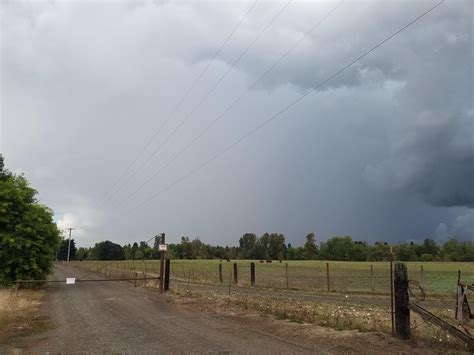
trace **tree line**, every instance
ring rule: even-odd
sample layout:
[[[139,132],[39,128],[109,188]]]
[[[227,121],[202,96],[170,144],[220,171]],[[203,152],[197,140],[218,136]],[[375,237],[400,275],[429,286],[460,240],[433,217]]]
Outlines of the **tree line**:
[[[470,241],[460,241],[454,238],[449,240],[442,244],[438,244],[433,239],[427,238],[420,244],[414,242],[406,243],[390,244],[382,241],[371,244],[364,241],[357,241],[348,236],[336,236],[318,244],[314,233],[309,233],[306,237],[302,246],[293,246],[285,241],[284,235],[279,233],[266,233],[259,237],[252,233],[245,233],[239,240],[238,246],[216,246],[202,242],[199,238],[191,239],[185,236],[181,237],[181,242],[168,244],[167,257],[173,259],[237,259],[270,260],[325,260],[348,261],[388,261],[392,259],[402,261],[474,261],[474,243]],[[158,236],[152,246],[144,242],[121,245],[107,241],[101,242],[90,248],[80,247],[76,252],[74,242],[71,243],[71,258],[78,260],[146,260],[159,259],[160,253],[158,249],[159,241]],[[67,240],[63,240],[63,246],[62,261],[67,254]]]

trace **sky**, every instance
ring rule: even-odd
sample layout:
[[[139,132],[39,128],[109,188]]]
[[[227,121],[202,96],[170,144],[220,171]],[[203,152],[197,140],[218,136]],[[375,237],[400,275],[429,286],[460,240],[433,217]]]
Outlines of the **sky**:
[[[39,201],[52,208],[59,228],[72,227],[77,246],[89,246],[106,239],[122,244],[149,239],[164,231],[168,242],[178,242],[183,235],[220,245],[236,245],[242,233],[281,232],[292,245],[303,245],[306,233],[314,232],[319,242],[334,236],[349,235],[357,240],[398,242],[419,241],[429,237],[442,242],[453,236],[466,240],[474,240],[473,1],[446,1],[340,73],[333,75],[438,3],[434,1],[249,1],[2,1],[0,7],[0,150],[10,171],[24,174],[39,192]]]

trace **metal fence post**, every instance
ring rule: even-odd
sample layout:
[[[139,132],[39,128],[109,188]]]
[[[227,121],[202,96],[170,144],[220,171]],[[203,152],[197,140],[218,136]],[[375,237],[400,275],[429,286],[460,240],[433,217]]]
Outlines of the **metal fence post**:
[[[222,265],[220,262],[219,267],[219,277],[220,283],[223,283],[223,278],[222,269]]]

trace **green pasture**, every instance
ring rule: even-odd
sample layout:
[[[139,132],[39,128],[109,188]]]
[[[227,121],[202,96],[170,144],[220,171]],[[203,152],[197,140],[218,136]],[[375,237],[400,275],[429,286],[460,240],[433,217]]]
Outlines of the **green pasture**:
[[[256,287],[299,290],[307,292],[328,292],[327,264],[329,263],[329,287],[331,292],[388,294],[390,290],[390,262],[299,261],[262,263],[257,260],[255,264],[256,270]],[[407,262],[409,279],[418,281],[424,289],[428,296],[447,296],[455,293],[459,269],[461,272],[461,281],[470,284],[474,283],[474,263],[438,262]],[[223,285],[234,284],[233,273],[233,264],[237,262],[238,270],[238,286],[250,286],[250,266],[251,260],[234,260],[230,262],[217,260],[171,260],[171,278],[186,281],[220,284],[219,271],[219,264],[222,264]],[[134,271],[142,273],[153,274],[159,274],[159,260],[136,261],[91,261],[75,262],[81,266],[103,272],[106,267],[111,278],[115,269],[125,273]]]

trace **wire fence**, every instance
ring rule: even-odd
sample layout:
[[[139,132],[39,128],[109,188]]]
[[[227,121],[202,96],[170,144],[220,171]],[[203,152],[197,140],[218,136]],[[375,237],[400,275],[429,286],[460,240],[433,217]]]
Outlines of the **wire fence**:
[[[264,261],[236,260],[232,261],[206,260],[171,260],[171,279],[183,282],[198,283],[217,285],[226,285],[230,282],[234,286],[254,286],[259,288],[299,290],[307,292],[359,293],[382,295],[390,295],[390,262],[292,261],[284,262],[272,261],[271,263]],[[452,296],[456,291],[458,273],[460,269],[463,281],[471,284],[474,280],[474,263],[463,263],[407,262],[410,279],[419,283],[430,297]],[[128,260],[126,261],[88,261],[76,262],[74,264],[111,277],[133,277],[137,274],[139,278],[159,276],[159,260]],[[252,285],[251,270],[251,262],[255,265],[255,281]]]

